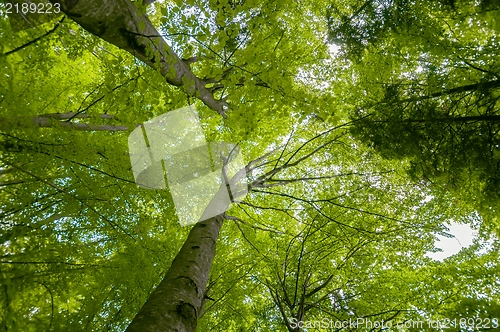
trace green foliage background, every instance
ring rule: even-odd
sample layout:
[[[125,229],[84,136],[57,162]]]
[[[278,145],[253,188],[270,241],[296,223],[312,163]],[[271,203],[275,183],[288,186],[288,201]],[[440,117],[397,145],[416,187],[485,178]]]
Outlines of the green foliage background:
[[[161,279],[190,230],[179,226],[169,191],[146,190],[135,186],[126,145],[129,131],[79,131],[58,126],[57,122],[134,127],[150,118],[196,102],[208,141],[238,142],[248,163],[284,145],[265,159],[249,178],[257,184],[243,201],[228,212],[234,219],[226,220],[217,245],[205,313],[198,322],[199,331],[287,331],[286,322],[301,315],[304,321],[369,317],[377,320],[405,321],[449,318],[500,319],[497,234],[499,234],[499,7],[492,1],[161,1],[147,10],[164,37],[182,58],[205,57],[191,66],[197,77],[214,77],[218,82],[212,85],[216,98],[226,98],[232,107],[226,119],[166,83],[163,77],[128,54],[86,32],[68,18],[60,18],[28,30],[13,32],[3,10],[0,17],[0,325],[5,331],[123,331]],[[434,249],[436,235],[447,235],[446,222],[466,223],[479,232],[474,244],[444,261],[434,261],[425,254]],[[54,121],[54,127],[38,128],[29,121],[33,116],[77,112],[88,117]],[[296,166],[285,170],[262,184],[259,176],[311,154]]]

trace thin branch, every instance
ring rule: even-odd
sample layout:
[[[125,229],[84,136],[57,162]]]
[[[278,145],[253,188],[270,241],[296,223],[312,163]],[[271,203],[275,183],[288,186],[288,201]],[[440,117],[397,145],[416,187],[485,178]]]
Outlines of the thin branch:
[[[459,56],[457,56],[458,58],[459,59],[472,68],[476,70],[481,71],[481,72],[490,74],[494,76],[498,79],[500,79],[500,75],[497,74],[497,73],[487,70],[481,68],[474,65],[463,58]]]
[[[57,121],[57,114],[52,117],[48,117],[45,115],[41,116],[32,116],[4,117],[0,117],[0,129],[6,131],[14,129],[39,127],[42,128],[63,128],[80,131],[108,131],[112,132],[121,131],[129,131],[140,125],[127,126],[123,125],[101,125],[78,123],[63,121]],[[60,119],[65,119],[64,115]]]
[[[135,241],[135,239],[121,227],[101,214],[93,207],[88,204],[83,200],[75,196],[64,189],[57,186],[51,182],[44,179],[35,174],[30,171],[24,169],[16,164],[10,163],[10,167],[11,166],[35,178],[49,186],[57,190],[57,191],[65,194],[76,200],[94,212],[100,217],[104,219],[112,228],[116,229],[120,229],[124,234],[128,235],[131,239]]]
[[[66,113],[52,113],[37,115],[40,117],[55,119],[61,120],[62,119],[84,118],[95,118],[110,119],[114,119],[116,118],[112,115],[106,114],[82,114],[75,112],[70,112]]]
[[[6,56],[7,56],[12,54],[25,48],[35,43],[54,32],[60,25],[63,21],[64,21],[65,17],[64,15],[54,26],[54,27],[45,33],[38,37],[14,49],[3,54],[1,55]]]
[[[260,230],[274,233],[278,235],[284,235],[284,233],[283,232],[267,228],[260,227],[255,225],[251,225],[239,218],[234,216],[225,215],[225,218],[229,220],[233,220],[233,221],[242,223],[243,224],[252,228]]]

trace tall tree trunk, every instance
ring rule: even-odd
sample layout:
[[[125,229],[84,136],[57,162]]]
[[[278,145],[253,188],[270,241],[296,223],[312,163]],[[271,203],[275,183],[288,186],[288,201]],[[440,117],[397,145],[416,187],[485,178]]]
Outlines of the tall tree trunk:
[[[248,166],[238,171],[225,185],[221,186],[207,207],[207,211],[222,211],[219,215],[195,224],[191,230],[185,242],[162,281],[153,292],[125,332],[157,332],[161,331],[190,332],[195,331],[198,319],[201,315],[207,295],[206,290],[211,266],[216,253],[216,244],[221,227],[226,216],[224,212],[227,208],[227,203],[219,194],[230,191],[227,184],[235,184],[247,175]]]
[[[206,290],[210,269],[216,250],[216,242],[224,219],[221,215],[195,224],[191,230],[187,239],[162,281],[153,292],[127,329],[126,332],[151,332],[166,331],[186,332],[195,331],[198,317],[200,316],[206,294]]]
[[[210,108],[224,116],[228,105],[226,101],[215,99],[211,91],[204,86],[208,83],[194,75],[188,63],[182,60],[163,39],[146,15],[142,12],[129,0],[51,0],[51,2],[60,4],[63,12],[89,32],[130,53],[151,67],[158,70],[165,77],[167,82],[182,89],[187,94],[199,99]]]

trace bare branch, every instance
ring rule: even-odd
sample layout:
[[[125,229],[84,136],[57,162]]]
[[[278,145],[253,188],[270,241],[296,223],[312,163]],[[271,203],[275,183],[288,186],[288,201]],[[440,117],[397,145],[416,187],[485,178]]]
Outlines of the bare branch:
[[[41,128],[64,128],[81,131],[108,131],[112,132],[121,131],[127,131],[132,130],[139,125],[130,126],[118,125],[101,125],[78,123],[54,120],[58,118],[64,119],[72,113],[67,113],[65,114],[54,114],[51,116],[44,115],[38,116],[0,117],[0,130],[8,131],[13,129],[38,127]],[[84,118],[89,116],[78,116]],[[102,114],[104,119],[106,115]]]
[[[71,112],[67,112],[69,113],[54,113],[42,114],[38,116],[40,117],[56,119],[63,119],[84,118],[95,118],[110,119],[114,119],[116,118],[112,115],[106,114],[95,114],[97,115],[90,114],[86,114]]]
[[[234,216],[225,215],[225,217],[227,220],[231,220],[242,223],[243,224],[252,228],[260,230],[274,233],[280,235],[284,235],[284,233],[283,232],[267,228],[260,227],[255,225],[251,225],[239,218]]]
[[[53,28],[48,31],[40,36],[16,48],[3,54],[3,56],[7,56],[23,49],[31,45],[36,43],[40,40],[54,32],[58,28],[65,18],[64,16],[63,18],[58,21]]]

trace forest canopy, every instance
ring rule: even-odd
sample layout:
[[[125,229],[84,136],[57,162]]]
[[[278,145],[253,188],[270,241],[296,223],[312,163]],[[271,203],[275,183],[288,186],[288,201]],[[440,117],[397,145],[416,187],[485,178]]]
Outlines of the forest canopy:
[[[421,331],[494,331],[500,324],[499,236],[500,232],[500,4],[491,0],[374,0],[266,1],[244,0],[134,1],[130,0],[34,1],[0,1],[0,329],[7,331]],[[149,189],[137,185],[130,159],[129,136],[149,120],[185,107],[196,109],[206,143],[231,142],[245,159],[233,180],[247,195],[229,195],[232,204],[228,210],[182,227],[173,188]],[[429,255],[440,251],[438,237],[454,238],[449,224],[469,225],[473,243],[441,261]]]

